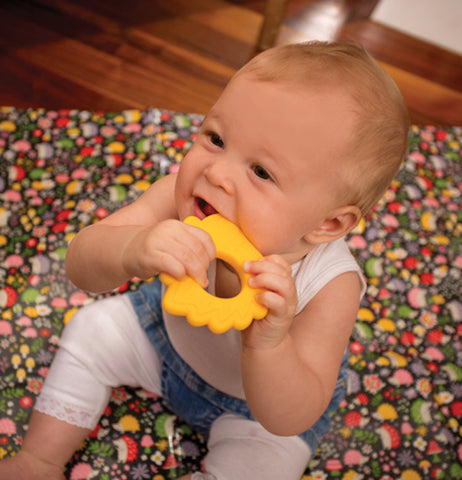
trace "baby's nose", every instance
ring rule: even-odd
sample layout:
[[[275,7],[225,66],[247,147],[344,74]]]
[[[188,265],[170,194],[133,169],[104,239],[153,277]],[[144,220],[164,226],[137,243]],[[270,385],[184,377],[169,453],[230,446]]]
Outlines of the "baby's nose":
[[[205,176],[210,183],[219,188],[223,189],[226,193],[230,194],[234,194],[234,183],[235,183],[233,170],[231,166],[226,164],[226,162],[214,162],[213,164],[206,168],[204,172]]]

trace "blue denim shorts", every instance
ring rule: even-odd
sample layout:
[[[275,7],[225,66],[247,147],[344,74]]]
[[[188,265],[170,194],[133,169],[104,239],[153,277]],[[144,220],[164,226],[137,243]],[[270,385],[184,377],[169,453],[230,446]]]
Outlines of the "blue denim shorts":
[[[174,349],[168,337],[162,316],[161,299],[161,282],[157,279],[153,282],[144,284],[136,291],[127,293],[138,317],[140,324],[162,359],[162,392],[163,398],[169,408],[207,439],[212,422],[225,413],[233,413],[248,419],[256,421],[247,404],[244,400],[230,396],[223,392],[216,389],[199,377]],[[343,359],[336,387],[330,403],[325,412],[311,428],[299,435],[309,446],[314,455],[321,437],[328,432],[330,425],[329,413],[337,409],[340,403],[346,394],[346,369],[349,357],[345,355]]]

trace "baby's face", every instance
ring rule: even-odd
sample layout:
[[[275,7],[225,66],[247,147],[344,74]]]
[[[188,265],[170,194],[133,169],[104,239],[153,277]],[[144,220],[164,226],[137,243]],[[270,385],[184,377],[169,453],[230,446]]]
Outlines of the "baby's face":
[[[343,94],[336,92],[305,91],[282,84],[258,81],[245,74],[236,78],[230,83],[205,119],[197,140],[183,161],[178,174],[175,193],[177,209],[180,219],[193,215],[201,218],[216,212],[235,223],[263,255],[280,254],[291,262],[303,257],[312,247],[303,236],[317,227],[331,210],[339,206],[342,160],[342,153],[353,128],[353,116],[349,99]]]

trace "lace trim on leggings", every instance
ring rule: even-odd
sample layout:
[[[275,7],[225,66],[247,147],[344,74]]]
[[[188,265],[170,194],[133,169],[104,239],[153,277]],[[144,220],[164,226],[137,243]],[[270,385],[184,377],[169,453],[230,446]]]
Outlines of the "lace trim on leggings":
[[[213,475],[205,473],[204,473],[197,472],[192,474],[191,480],[216,480],[216,477]]]
[[[82,410],[77,406],[68,403],[64,404],[55,398],[48,396],[42,392],[42,394],[38,397],[34,406],[35,410],[45,414],[56,418],[65,422],[82,428],[91,429],[95,428],[95,419],[93,415],[87,412]]]

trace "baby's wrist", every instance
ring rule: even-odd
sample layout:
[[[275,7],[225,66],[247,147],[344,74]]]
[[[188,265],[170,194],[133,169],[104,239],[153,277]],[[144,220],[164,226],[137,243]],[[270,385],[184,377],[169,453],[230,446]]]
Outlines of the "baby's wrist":
[[[292,343],[290,336],[287,332],[284,336],[263,336],[259,338],[256,338],[252,335],[247,335],[243,331],[241,346],[241,351],[244,356],[264,355],[268,353],[274,354],[275,351],[280,350],[284,350],[291,347]]]

